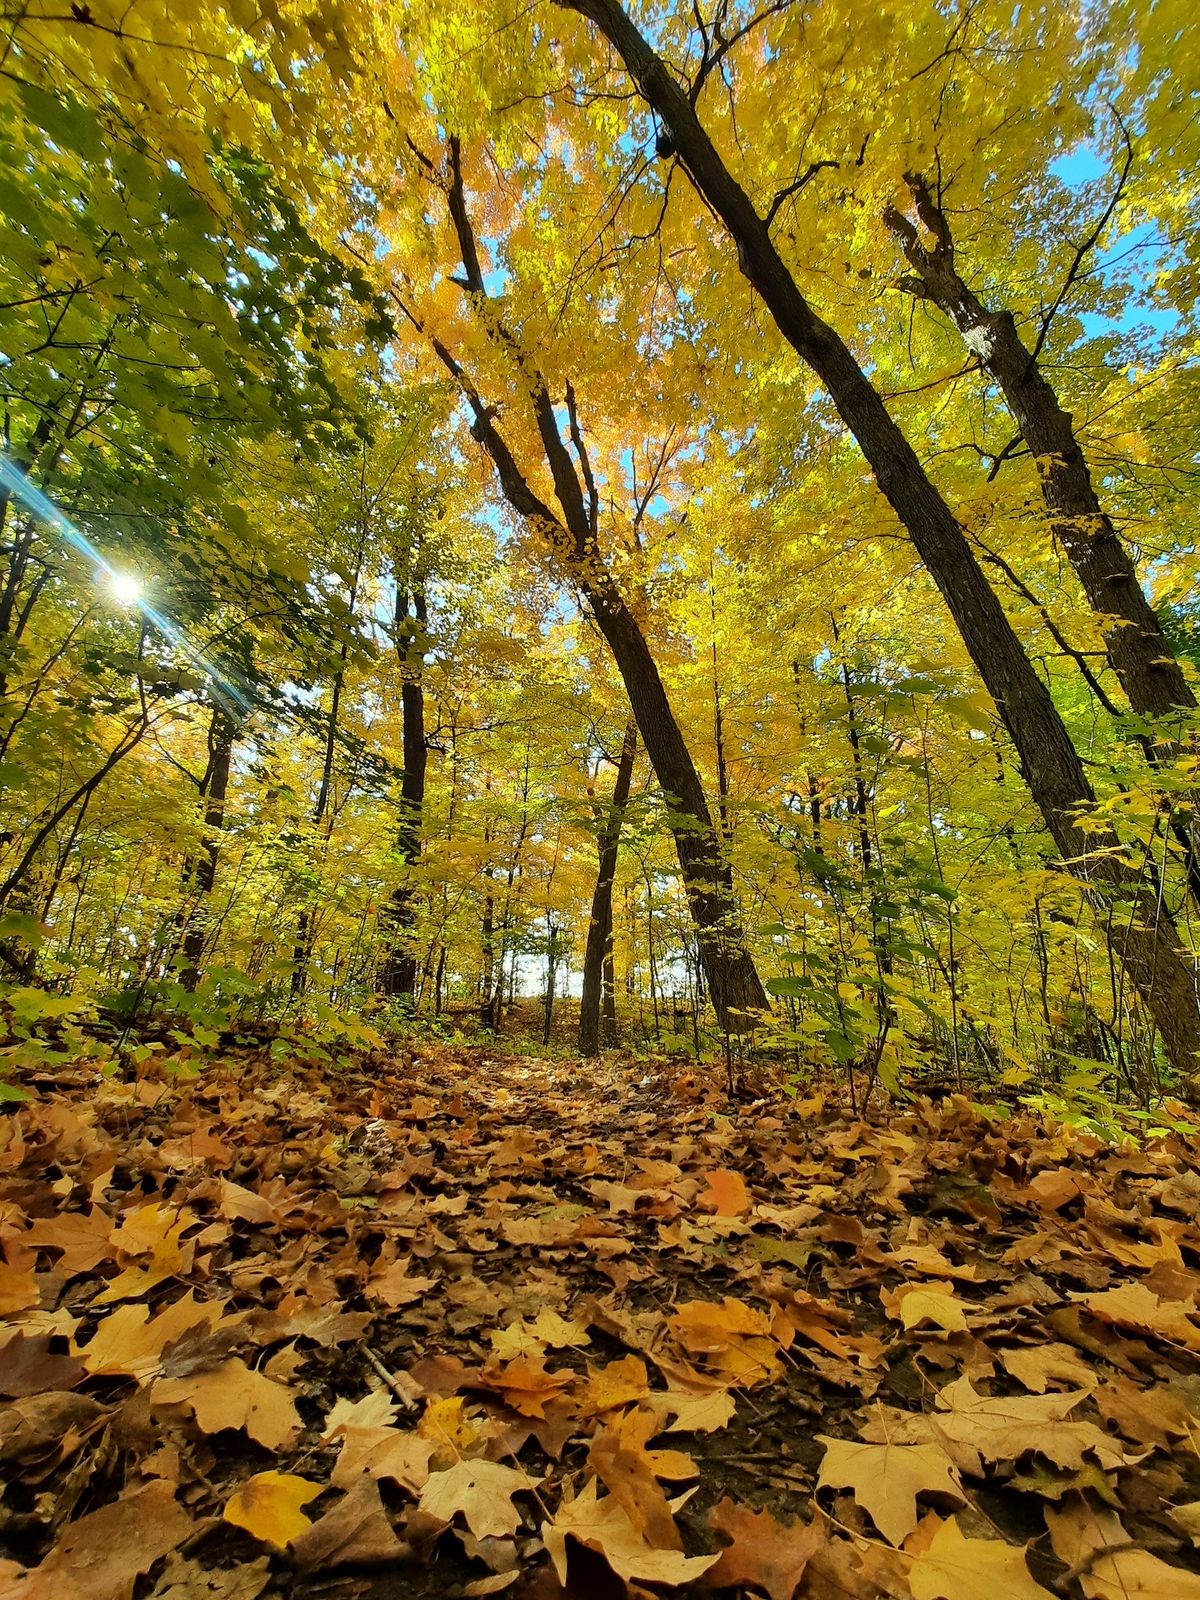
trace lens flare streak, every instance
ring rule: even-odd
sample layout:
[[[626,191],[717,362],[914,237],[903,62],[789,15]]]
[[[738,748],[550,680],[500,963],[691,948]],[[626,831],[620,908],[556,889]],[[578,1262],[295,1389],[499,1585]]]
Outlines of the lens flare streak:
[[[115,593],[124,595],[123,603],[136,610],[172,648],[184,655],[193,667],[210,680],[214,696],[226,704],[226,708],[240,717],[252,709],[249,700],[187,637],[183,630],[142,595],[131,593],[129,577],[117,569],[90,540],[12,460],[0,452],[0,484],[35,518],[53,530],[68,547],[85,557],[100,576],[113,587]]]

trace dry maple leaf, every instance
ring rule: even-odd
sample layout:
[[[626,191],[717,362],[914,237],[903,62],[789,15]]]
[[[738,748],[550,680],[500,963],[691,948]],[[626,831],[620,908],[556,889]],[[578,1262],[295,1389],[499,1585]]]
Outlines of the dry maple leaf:
[[[752,1586],[764,1590],[772,1600],[791,1600],[811,1556],[825,1543],[825,1533],[818,1523],[793,1522],[784,1526],[767,1511],[755,1512],[726,1497],[714,1508],[709,1518],[711,1526],[731,1540],[705,1578],[705,1586],[722,1587]]]
[[[122,1305],[102,1321],[90,1342],[76,1351],[88,1373],[94,1376],[129,1376],[144,1381],[160,1368],[164,1351],[191,1330],[204,1326],[213,1330],[222,1317],[221,1305],[214,1303],[197,1304],[190,1289],[180,1300],[174,1302],[152,1319],[144,1305]]]
[[[816,1487],[851,1488],[859,1505],[870,1514],[878,1530],[892,1544],[899,1547],[920,1520],[916,1502],[918,1495],[944,1496],[959,1505],[966,1504],[954,1463],[938,1444],[859,1443],[817,1435],[819,1441],[827,1446]]]
[[[70,1389],[85,1376],[84,1367],[75,1357],[50,1353],[51,1335],[18,1331],[0,1347],[0,1395],[15,1397],[33,1396],[49,1390]]]
[[[1190,1301],[1163,1301],[1142,1282],[1125,1284],[1101,1293],[1077,1293],[1071,1297],[1082,1304],[1089,1312],[1107,1322],[1157,1336],[1169,1342],[1179,1344],[1192,1351],[1200,1352],[1200,1328],[1191,1319],[1196,1309]]]
[[[1099,1510],[1079,1499],[1073,1504],[1059,1509],[1046,1505],[1045,1516],[1055,1554],[1073,1570],[1080,1571],[1079,1583],[1087,1600],[1200,1600],[1200,1575],[1170,1565],[1146,1550],[1126,1548],[1131,1541],[1116,1513]]]
[[[37,1306],[40,1298],[33,1266],[26,1268],[15,1268],[0,1259],[0,1315],[10,1315]],[[31,1253],[29,1259],[34,1260]]]
[[[719,1216],[732,1217],[741,1216],[750,1209],[752,1201],[743,1178],[738,1172],[726,1169],[717,1169],[706,1174],[707,1186],[699,1201]]]
[[[1044,1344],[998,1350],[996,1355],[1006,1369],[1027,1389],[1037,1394],[1044,1394],[1052,1382],[1061,1382],[1086,1389],[1096,1384],[1096,1373],[1072,1346],[1052,1342]]]
[[[278,1450],[290,1441],[301,1425],[289,1390],[249,1367],[241,1360],[233,1357],[213,1369],[182,1378],[158,1379],[151,1388],[152,1402],[189,1405],[202,1432],[209,1434],[228,1429],[241,1429],[267,1449]]]
[[[649,1379],[645,1363],[638,1356],[628,1355],[601,1367],[589,1365],[587,1381],[580,1396],[578,1408],[580,1416],[597,1415],[606,1411],[641,1401],[649,1395]]]
[[[290,1554],[301,1568],[322,1570],[345,1565],[364,1566],[384,1564],[398,1560],[409,1553],[409,1547],[398,1539],[383,1505],[377,1483],[371,1478],[363,1477],[327,1512],[291,1541]]]
[[[542,1480],[499,1463],[482,1460],[461,1460],[448,1470],[430,1474],[421,1494],[419,1506],[422,1511],[448,1524],[460,1512],[475,1538],[503,1537],[516,1533],[521,1516],[512,1499],[513,1494],[535,1487]]]
[[[542,1525],[542,1538],[561,1583],[566,1584],[568,1572],[567,1535],[600,1552],[614,1572],[624,1580],[679,1585],[698,1578],[718,1562],[718,1555],[689,1557],[675,1549],[657,1549],[646,1544],[622,1507],[613,1496],[598,1500],[596,1479],[589,1479],[582,1493],[572,1501],[561,1504],[554,1518]]]
[[[545,1418],[544,1406],[548,1400],[572,1384],[575,1375],[569,1371],[547,1372],[540,1358],[533,1359],[521,1357],[498,1368],[488,1366],[481,1375],[480,1386],[501,1394],[506,1404],[524,1417]]]
[[[322,1438],[323,1442],[329,1442],[351,1429],[387,1428],[394,1422],[398,1409],[388,1392],[381,1388],[372,1391],[357,1401],[341,1398],[337,1400],[326,1415]]]
[[[346,1428],[341,1434],[342,1448],[331,1475],[331,1485],[340,1488],[349,1488],[364,1474],[376,1479],[396,1482],[412,1494],[418,1494],[426,1481],[435,1447],[433,1443],[417,1434],[390,1427],[377,1428]]]
[[[941,1410],[924,1419],[937,1437],[947,1442],[960,1465],[977,1477],[982,1475],[982,1461],[993,1463],[1015,1460],[1024,1453],[1039,1453],[1062,1468],[1081,1468],[1085,1454],[1091,1454],[1107,1470],[1129,1464],[1137,1458],[1126,1456],[1114,1439],[1090,1422],[1066,1422],[1069,1412],[1088,1395],[1086,1390],[1058,1394],[991,1397],[978,1394],[965,1376],[944,1387],[936,1397]]]
[[[207,1568],[180,1555],[172,1555],[148,1600],[257,1600],[270,1580],[269,1559],[264,1557],[241,1565],[234,1569],[219,1569]]]
[[[998,1540],[965,1538],[953,1517],[941,1525],[926,1549],[915,1556],[908,1577],[913,1600],[1010,1600],[1056,1600],[1052,1593],[1034,1580],[1026,1563],[1024,1549]]]
[[[170,1551],[178,1547],[196,1531],[191,1519],[176,1501],[171,1486],[163,1480],[155,1480],[144,1487],[67,1525],[47,1559],[14,1592],[24,1600],[129,1600],[138,1578]]]
[[[964,1305],[955,1298],[949,1285],[942,1284],[902,1286],[895,1291],[881,1290],[881,1297],[889,1317],[900,1320],[904,1328],[910,1331],[925,1323],[930,1323],[947,1332],[967,1332],[968,1326]]]
[[[726,1426],[735,1414],[736,1406],[732,1396],[727,1390],[717,1389],[701,1394],[693,1394],[671,1389],[649,1393],[645,1401],[660,1419],[669,1418],[669,1424],[665,1425],[660,1421],[660,1432],[711,1432]]]
[[[677,1479],[696,1476],[695,1463],[677,1451],[648,1452],[645,1445],[656,1430],[656,1419],[648,1412],[631,1411],[612,1420],[596,1434],[589,1449],[588,1464],[625,1511],[634,1527],[647,1543],[663,1549],[682,1550],[682,1542],[659,1478]]]
[[[308,1529],[312,1524],[301,1508],[323,1492],[323,1486],[299,1476],[273,1470],[257,1474],[244,1481],[227,1502],[223,1511],[223,1519],[244,1529],[263,1542],[281,1549]]]

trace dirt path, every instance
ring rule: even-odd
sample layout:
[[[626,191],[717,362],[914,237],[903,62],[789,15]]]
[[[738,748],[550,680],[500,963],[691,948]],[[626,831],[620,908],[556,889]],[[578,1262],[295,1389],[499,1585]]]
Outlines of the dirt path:
[[[785,1096],[734,1110],[695,1072],[663,1077],[622,1061],[595,1068],[433,1048],[379,1065],[300,1069],[258,1057],[119,1083],[83,1072],[38,1086],[37,1098],[0,1121],[0,1389],[9,1397],[0,1413],[0,1600],[111,1594],[113,1600],[462,1594],[603,1595],[704,1584],[769,1596],[970,1594],[990,1571],[992,1593],[1074,1595],[1106,1562],[1126,1590],[1148,1576],[1173,1597],[1200,1594],[1191,1535],[1200,1538],[1199,1145],[1181,1133],[1123,1153],[1021,1119],[983,1121],[963,1103],[893,1110],[867,1125]]]

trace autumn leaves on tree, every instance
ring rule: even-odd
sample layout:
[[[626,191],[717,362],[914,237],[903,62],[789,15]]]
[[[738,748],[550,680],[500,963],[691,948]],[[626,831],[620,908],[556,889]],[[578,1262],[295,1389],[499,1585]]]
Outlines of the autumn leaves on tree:
[[[151,4],[139,31],[95,8],[66,18],[28,7],[11,25],[3,117],[20,151],[5,235],[4,818],[0,950],[11,977],[136,1015],[181,1002],[203,1017],[474,1016],[501,1033],[526,996],[548,1041],[578,996],[581,1051],[618,1039],[706,1048],[744,1039],[893,1088],[921,1067],[1053,1092],[1076,1071],[1088,1090],[1140,1095],[1192,1077],[1200,1044],[1192,921],[1198,906],[1189,330],[1188,143],[1158,41],[1172,22],[1029,13],[753,8],[650,13],[607,0],[566,0],[525,16],[500,8],[332,7],[319,30],[214,4],[180,19]]]

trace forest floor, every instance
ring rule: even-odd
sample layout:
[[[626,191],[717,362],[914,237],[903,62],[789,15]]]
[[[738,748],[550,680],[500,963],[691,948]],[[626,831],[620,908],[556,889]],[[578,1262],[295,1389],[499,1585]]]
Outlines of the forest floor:
[[[319,1073],[246,1050],[200,1070],[105,1077],[93,1068],[48,1069],[0,1122],[0,1600],[236,1600],[510,1594],[516,1600],[673,1592],[943,1600],[1200,1596],[1200,1139],[1181,1133],[1120,1150],[1021,1115],[982,1117],[962,1100],[883,1108],[864,1124],[817,1094],[731,1105],[701,1069],[531,1060],[441,1045]]]

